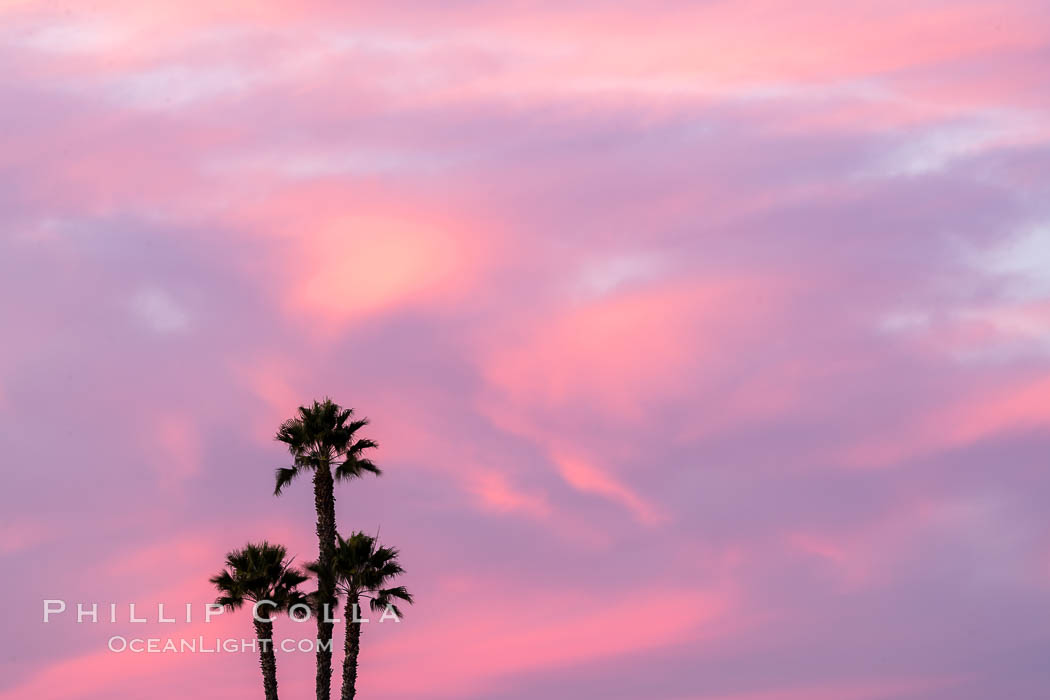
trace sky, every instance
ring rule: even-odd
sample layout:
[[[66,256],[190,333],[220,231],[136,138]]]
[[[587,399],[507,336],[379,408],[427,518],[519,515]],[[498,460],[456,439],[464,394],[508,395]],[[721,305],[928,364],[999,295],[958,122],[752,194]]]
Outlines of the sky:
[[[249,612],[199,620],[226,551],[263,538],[286,544],[301,563],[316,556],[312,494],[306,480],[273,498],[273,470],[289,461],[273,432],[301,404],[326,395],[368,417],[382,475],[337,488],[340,531],[364,530],[399,548],[416,601],[401,623],[365,626],[360,691],[374,700],[579,700],[1042,700],[1050,683],[1050,144],[1050,5],[1040,0],[593,2],[98,1],[93,3],[0,1],[0,440],[3,444],[0,537],[5,623],[0,645],[0,700],[246,698],[261,694],[257,659],[250,654],[120,654],[106,650],[109,637],[252,637]],[[43,599],[140,605],[151,621],[77,624],[70,614],[42,623]],[[287,697],[312,696],[312,655],[278,655],[280,687]],[[157,623],[156,603],[194,604],[193,623]],[[311,638],[312,627],[280,619],[278,637]]]

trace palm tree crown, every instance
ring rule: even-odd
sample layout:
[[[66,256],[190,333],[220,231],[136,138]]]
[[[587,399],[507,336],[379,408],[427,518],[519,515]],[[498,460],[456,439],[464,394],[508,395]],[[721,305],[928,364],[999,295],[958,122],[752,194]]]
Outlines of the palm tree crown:
[[[255,544],[250,543],[242,549],[232,551],[227,555],[224,569],[209,580],[221,592],[215,603],[231,610],[239,609],[246,602],[271,601],[275,606],[260,606],[259,617],[268,617],[270,612],[285,612],[298,603],[306,603],[306,598],[297,588],[309,578],[292,567],[285,547],[264,542]]]
[[[398,616],[402,614],[395,601],[411,604],[414,599],[404,586],[387,587],[392,580],[404,572],[398,560],[398,549],[379,545],[377,538],[361,532],[353,532],[348,538],[338,537],[333,566],[338,590],[352,601],[362,597],[369,599],[371,608],[378,612],[390,606]],[[318,569],[318,562],[305,565],[307,569],[316,573]]]
[[[356,433],[368,424],[368,419],[353,419],[353,409],[345,409],[327,398],[320,402],[315,401],[312,406],[303,406],[298,409],[296,416],[283,422],[276,435],[276,439],[286,444],[293,458],[293,467],[278,468],[276,474],[275,495],[280,495],[284,487],[303,471],[335,467],[335,480],[347,480],[362,476],[365,472],[378,475],[382,472],[371,460],[363,456],[365,451],[377,447],[377,443],[367,438],[357,438]]]

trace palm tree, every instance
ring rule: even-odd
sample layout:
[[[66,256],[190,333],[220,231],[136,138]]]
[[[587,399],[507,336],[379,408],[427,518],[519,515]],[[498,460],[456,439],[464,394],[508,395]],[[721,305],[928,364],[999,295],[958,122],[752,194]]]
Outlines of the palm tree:
[[[290,611],[292,607],[305,602],[306,598],[297,590],[308,577],[292,567],[285,546],[271,544],[265,541],[257,544],[247,544],[242,550],[234,550],[227,555],[224,569],[209,580],[221,593],[215,602],[230,610],[240,609],[246,601],[257,604],[265,600],[267,603],[253,606],[254,625],[260,650],[260,660],[266,700],[278,700],[276,662],[273,646],[272,617],[278,613]]]
[[[284,487],[303,471],[312,471],[317,522],[316,530],[319,543],[317,607],[320,613],[317,617],[318,645],[316,656],[316,700],[329,700],[331,680],[331,641],[333,629],[330,612],[334,610],[336,602],[335,583],[331,566],[335,550],[336,537],[334,481],[354,479],[368,473],[379,475],[381,470],[364,456],[365,451],[378,447],[373,440],[357,437],[357,432],[368,424],[367,419],[353,419],[353,410],[343,408],[327,398],[321,402],[299,408],[296,416],[284,422],[276,434],[276,439],[286,444],[293,458],[293,467],[277,468],[275,494],[279,496]]]
[[[360,639],[362,631],[361,622],[355,622],[361,599],[368,599],[372,610],[378,612],[390,609],[400,618],[402,613],[394,601],[413,602],[412,596],[404,586],[388,587],[394,578],[404,572],[398,561],[398,549],[378,545],[378,539],[361,532],[355,532],[345,539],[339,536],[333,563],[333,572],[338,592],[346,594],[346,627],[341,700],[351,700],[355,697]],[[320,574],[320,562],[306,565],[308,570]]]

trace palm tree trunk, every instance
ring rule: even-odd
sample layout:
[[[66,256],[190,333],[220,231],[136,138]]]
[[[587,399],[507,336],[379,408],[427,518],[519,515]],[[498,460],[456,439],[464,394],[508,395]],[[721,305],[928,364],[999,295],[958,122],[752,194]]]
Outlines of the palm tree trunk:
[[[356,693],[356,685],[360,644],[361,628],[362,623],[353,621],[353,617],[360,617],[355,612],[359,601],[355,595],[348,598],[345,614],[346,628],[343,669],[343,679],[341,700],[353,700]]]
[[[255,620],[254,624],[260,651],[260,664],[263,677],[265,700],[278,700],[276,661],[273,646],[272,622]]]
[[[316,654],[316,700],[330,700],[332,667],[331,666],[333,625],[325,619],[334,616],[335,586],[332,564],[335,549],[336,533],[333,477],[327,461],[315,468],[314,479],[315,503],[317,514],[317,532],[319,544],[318,597],[319,609],[317,617],[317,628],[318,646]]]

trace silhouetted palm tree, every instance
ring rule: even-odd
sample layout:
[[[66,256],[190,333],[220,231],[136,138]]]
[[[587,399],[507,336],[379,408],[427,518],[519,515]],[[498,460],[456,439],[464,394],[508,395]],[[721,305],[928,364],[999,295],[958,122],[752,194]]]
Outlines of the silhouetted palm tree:
[[[323,402],[314,402],[312,406],[300,407],[296,416],[284,422],[276,434],[276,439],[287,444],[293,459],[293,467],[277,469],[275,495],[279,495],[284,487],[303,471],[313,471],[313,477],[319,551],[318,588],[316,600],[320,613],[317,617],[318,643],[316,658],[316,700],[329,700],[331,677],[331,642],[333,627],[330,615],[324,612],[334,610],[336,601],[335,584],[330,564],[334,555],[336,539],[334,481],[357,478],[366,473],[381,474],[379,468],[363,456],[364,452],[377,446],[374,441],[356,436],[357,432],[369,423],[366,419],[353,419],[353,410],[343,408],[326,398]]]
[[[230,552],[226,558],[225,568],[210,580],[221,593],[215,602],[232,611],[241,608],[246,601],[254,603],[267,602],[257,607],[258,620],[253,616],[260,653],[260,659],[266,700],[278,700],[276,662],[273,646],[272,616],[287,611],[294,605],[305,602],[305,596],[298,591],[298,586],[307,580],[307,576],[292,568],[284,546],[271,544],[265,541],[257,544],[248,544],[243,549]]]
[[[362,631],[361,623],[354,621],[362,599],[368,599],[372,610],[376,612],[386,611],[388,605],[400,618],[401,612],[394,601],[413,602],[413,598],[404,586],[388,587],[392,580],[404,572],[398,561],[398,549],[380,546],[376,538],[361,532],[355,532],[345,539],[339,536],[333,562],[334,576],[337,583],[337,590],[347,596],[346,611],[346,629],[341,700],[351,700],[355,697],[360,639]],[[309,570],[320,573],[320,562],[306,565]]]

